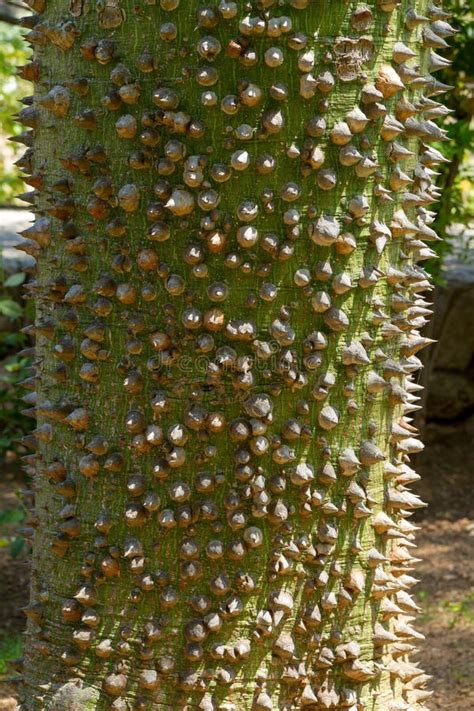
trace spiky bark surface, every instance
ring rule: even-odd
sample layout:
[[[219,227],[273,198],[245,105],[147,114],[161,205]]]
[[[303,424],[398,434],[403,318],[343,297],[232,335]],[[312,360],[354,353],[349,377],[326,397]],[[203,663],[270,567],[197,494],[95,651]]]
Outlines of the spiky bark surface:
[[[37,527],[27,643],[24,709],[184,709],[254,711],[303,708],[396,711],[423,709],[425,675],[407,659],[418,636],[411,623],[417,607],[410,594],[414,527],[407,519],[421,501],[405,487],[417,478],[406,460],[419,447],[408,415],[415,407],[417,351],[428,342],[417,334],[429,311],[420,293],[430,285],[418,262],[429,255],[432,167],[441,157],[428,143],[443,136],[431,119],[443,114],[433,97],[443,89],[429,73],[445,61],[433,54],[451,31],[441,10],[422,1],[381,0],[361,7],[354,2],[299,0],[201,4],[195,0],[127,1],[33,0],[40,15],[29,36],[36,54],[22,74],[36,81],[35,96],[20,118],[34,129],[34,156],[28,151],[22,162],[37,196],[37,217],[26,248],[39,256],[38,278],[32,289],[37,305],[37,452],[28,462],[36,468]]]

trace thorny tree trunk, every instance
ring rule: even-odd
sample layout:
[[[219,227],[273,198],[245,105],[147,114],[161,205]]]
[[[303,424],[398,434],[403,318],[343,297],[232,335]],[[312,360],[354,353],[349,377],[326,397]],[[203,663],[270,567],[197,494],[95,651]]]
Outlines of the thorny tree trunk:
[[[247,2],[88,0],[31,0],[40,17],[29,24],[35,59],[20,74],[35,80],[35,95],[20,115],[34,131],[34,150],[21,159],[37,205],[37,221],[26,233],[26,249],[38,255],[38,276],[31,288],[37,304],[37,398],[31,396],[38,422],[28,467],[35,470],[37,522],[25,665],[24,709],[219,709],[236,711],[303,708],[393,711],[424,709],[426,677],[408,657],[418,636],[411,623],[417,606],[410,594],[414,526],[406,519],[421,502],[405,486],[418,478],[407,463],[408,454],[420,448],[407,415],[416,408],[418,352],[427,342],[417,333],[429,311],[420,293],[430,286],[419,261],[433,254],[422,240],[431,240],[432,166],[443,158],[428,143],[443,136],[432,120],[444,112],[433,98],[444,89],[429,73],[447,62],[435,53],[452,31],[442,10],[422,0],[380,0],[367,6],[339,0],[266,0]]]

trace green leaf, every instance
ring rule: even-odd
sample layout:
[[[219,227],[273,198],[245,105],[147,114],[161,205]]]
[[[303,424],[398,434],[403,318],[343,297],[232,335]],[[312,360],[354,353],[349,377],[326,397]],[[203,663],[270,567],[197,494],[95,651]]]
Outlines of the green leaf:
[[[2,299],[0,302],[0,313],[7,317],[12,319],[16,319],[22,316],[23,311],[21,306],[13,300],[9,299]]]
[[[10,546],[10,554],[12,558],[16,558],[21,552],[23,548],[25,543],[25,539],[22,537],[16,537],[12,542]]]
[[[15,508],[7,508],[0,512],[0,526],[7,524],[13,524],[18,523],[24,520],[25,516],[24,510],[20,506]]]
[[[6,287],[16,287],[20,285],[25,281],[26,275],[24,272],[18,272],[11,275],[5,280],[4,285]]]
[[[11,362],[7,363],[4,367],[7,372],[11,373],[15,373],[19,372],[24,368],[29,366],[29,359],[25,358],[16,358]]]

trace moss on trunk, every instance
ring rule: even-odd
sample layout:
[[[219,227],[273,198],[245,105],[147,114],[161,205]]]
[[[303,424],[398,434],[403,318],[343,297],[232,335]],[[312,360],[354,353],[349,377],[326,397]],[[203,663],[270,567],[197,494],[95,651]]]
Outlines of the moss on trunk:
[[[86,1],[33,0],[39,17],[28,35],[35,49],[34,62],[21,72],[36,81],[35,94],[20,116],[34,131],[34,150],[21,161],[37,194],[37,221],[28,232],[26,249],[38,255],[38,276],[31,288],[37,302],[37,453],[27,461],[35,470],[37,516],[23,709],[52,709],[78,685],[68,708],[249,710],[319,708],[383,711],[424,709],[425,676],[408,658],[418,636],[411,624],[417,607],[410,594],[414,529],[407,519],[421,501],[405,487],[416,479],[407,456],[420,448],[408,414],[416,408],[417,351],[428,342],[417,334],[430,310],[420,293],[430,286],[420,261],[429,255],[433,166],[442,158],[428,143],[443,136],[431,119],[441,114],[434,96],[444,89],[428,72],[440,61],[433,52],[450,32],[442,11],[424,1],[384,0],[369,4],[322,0],[200,3],[195,0]]]

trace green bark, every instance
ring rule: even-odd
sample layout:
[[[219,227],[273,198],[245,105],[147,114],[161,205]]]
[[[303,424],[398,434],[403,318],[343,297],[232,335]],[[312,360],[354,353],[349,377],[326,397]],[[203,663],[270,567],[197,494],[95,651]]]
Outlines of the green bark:
[[[431,167],[441,158],[428,144],[443,135],[431,120],[442,111],[432,98],[442,89],[430,75],[430,53],[449,32],[442,11],[424,2],[387,0],[361,7],[354,2],[299,0],[236,3],[84,1],[34,0],[41,17],[29,34],[36,56],[23,74],[36,80],[34,101],[20,115],[34,130],[34,155],[22,160],[37,198],[37,222],[27,233],[27,249],[38,255],[38,279],[31,287],[37,303],[37,453],[27,461],[35,470],[37,519],[25,667],[24,709],[271,709],[328,708],[387,711],[425,708],[425,676],[408,658],[418,636],[411,624],[416,605],[410,596],[414,526],[406,520],[421,501],[405,487],[417,478],[406,462],[419,447],[408,414],[416,408],[416,352],[427,343],[417,334],[429,311],[420,293],[430,285],[419,261],[432,253],[421,240],[430,240]]]

